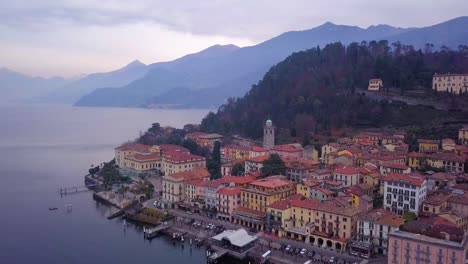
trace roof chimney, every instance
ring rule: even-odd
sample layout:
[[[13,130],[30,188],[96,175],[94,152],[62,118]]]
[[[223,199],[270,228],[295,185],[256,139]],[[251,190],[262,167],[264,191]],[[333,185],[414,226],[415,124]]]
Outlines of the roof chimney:
[[[450,241],[450,235],[446,232],[441,232],[441,235],[442,233],[445,237],[445,240],[448,241]]]

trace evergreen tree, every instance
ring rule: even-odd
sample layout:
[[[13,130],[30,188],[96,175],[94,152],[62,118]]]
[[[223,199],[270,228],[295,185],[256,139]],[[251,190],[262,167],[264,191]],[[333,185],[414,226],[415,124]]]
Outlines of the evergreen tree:
[[[220,151],[221,145],[219,141],[214,142],[214,146],[211,158],[208,161],[208,171],[209,171],[211,175],[211,179],[216,179],[221,178],[222,174],[221,173],[221,153]]]
[[[263,167],[261,169],[262,176],[283,175],[285,175],[286,171],[286,167],[283,161],[279,155],[277,154],[271,154],[269,158],[262,163]]]
[[[243,162],[241,163],[236,163],[233,167],[231,173],[234,176],[242,176],[245,172],[245,166]]]

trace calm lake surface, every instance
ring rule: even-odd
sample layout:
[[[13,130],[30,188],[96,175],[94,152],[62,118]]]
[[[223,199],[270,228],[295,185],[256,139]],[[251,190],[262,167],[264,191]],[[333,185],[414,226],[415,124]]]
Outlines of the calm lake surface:
[[[113,209],[93,201],[91,191],[62,197],[57,193],[60,187],[84,185],[83,177],[90,165],[110,160],[114,154],[113,148],[122,143],[136,138],[140,131],[145,131],[153,122],[158,122],[162,125],[180,127],[188,123],[199,123],[209,110],[158,110],[107,108],[84,108],[68,106],[44,105],[0,105],[0,175],[1,179],[0,202],[0,263],[206,263],[204,251],[176,248],[164,238],[154,239],[150,242],[143,240],[142,229],[133,225],[124,230],[121,219],[111,220],[106,219]],[[72,204],[72,212],[67,212],[65,204]],[[58,211],[49,211],[48,207],[58,207]]]

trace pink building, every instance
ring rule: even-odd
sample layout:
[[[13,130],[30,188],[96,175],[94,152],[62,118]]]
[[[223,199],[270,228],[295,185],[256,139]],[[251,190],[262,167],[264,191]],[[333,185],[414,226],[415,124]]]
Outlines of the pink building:
[[[227,220],[231,221],[232,211],[237,208],[240,204],[241,188],[237,187],[224,187],[226,188],[221,188],[216,192],[217,196],[217,215],[218,219]]]
[[[409,228],[405,227],[408,223],[402,226],[401,230],[392,231],[389,235],[388,252],[388,263],[393,264],[400,264],[405,263],[412,264],[422,263],[449,264],[461,264],[466,262],[467,248],[467,236],[462,228],[425,224],[414,221]],[[414,228],[419,230],[412,230]]]
[[[282,157],[290,157],[301,158],[303,155],[304,150],[300,144],[286,144],[284,145],[279,145],[275,146],[271,149],[270,150],[270,154],[277,154]]]

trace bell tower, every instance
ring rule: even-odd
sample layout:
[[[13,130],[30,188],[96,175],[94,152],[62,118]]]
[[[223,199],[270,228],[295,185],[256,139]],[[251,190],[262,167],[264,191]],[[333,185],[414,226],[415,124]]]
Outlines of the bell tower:
[[[268,150],[272,148],[274,146],[275,142],[275,130],[273,126],[272,121],[269,119],[268,119],[265,124],[264,129],[263,144],[263,148],[267,149]]]

